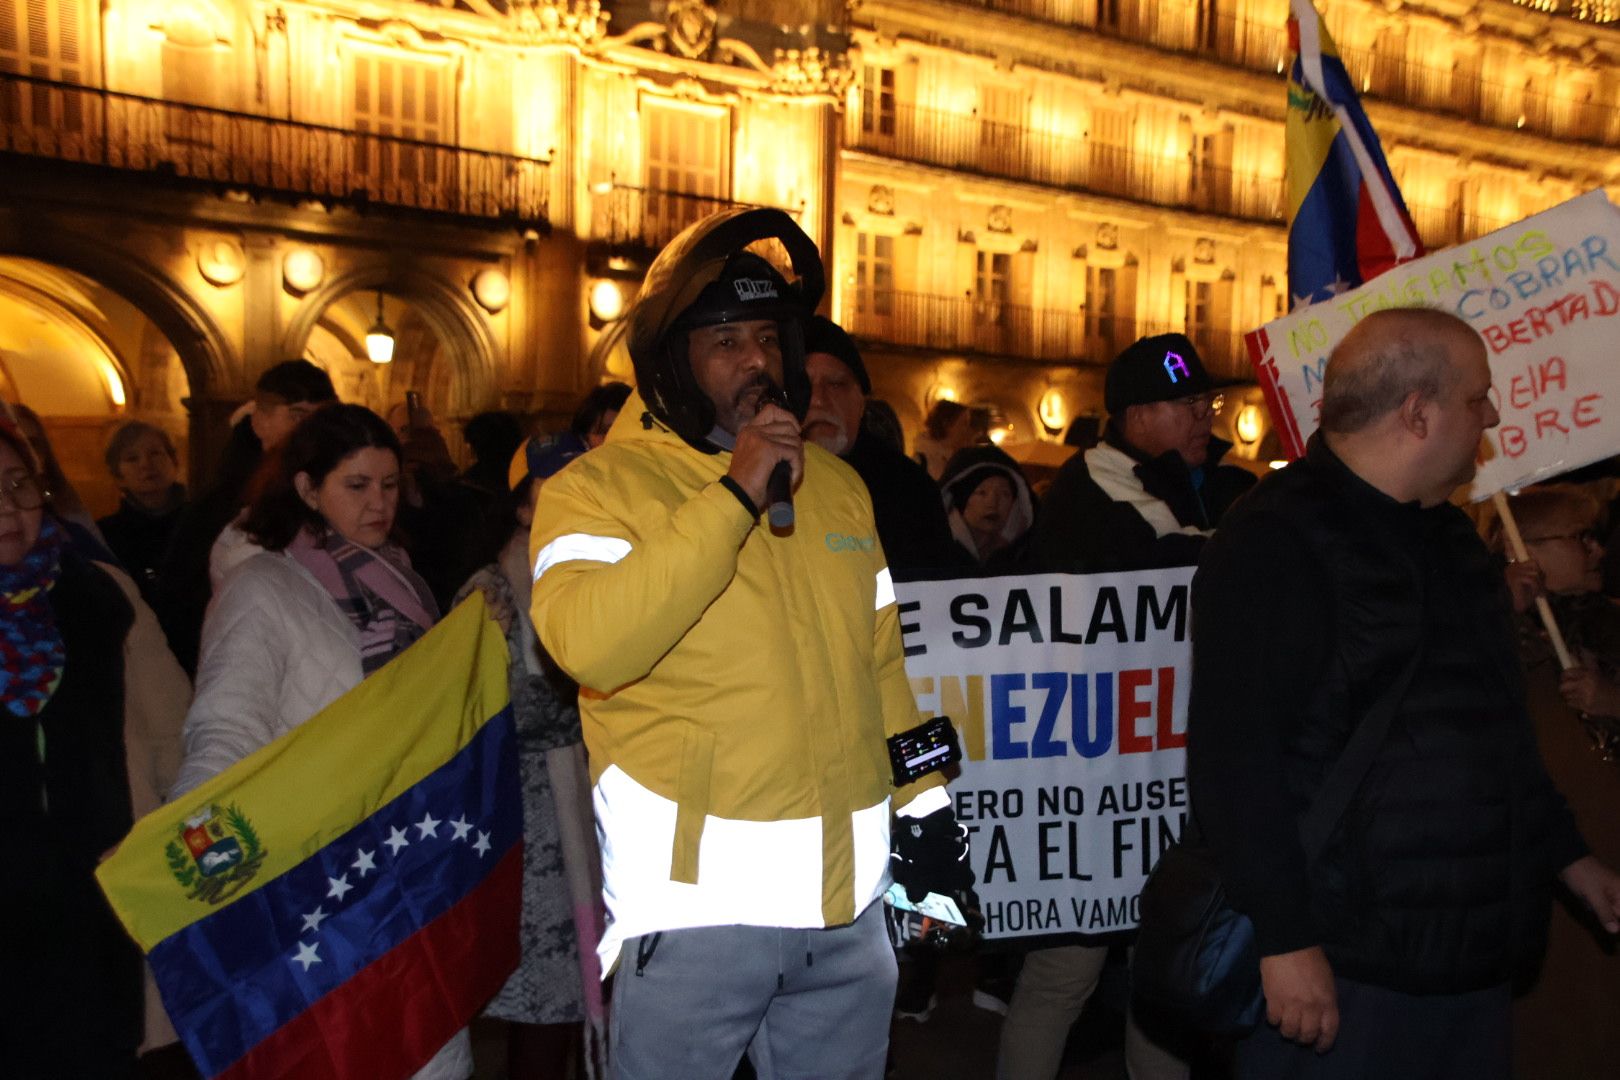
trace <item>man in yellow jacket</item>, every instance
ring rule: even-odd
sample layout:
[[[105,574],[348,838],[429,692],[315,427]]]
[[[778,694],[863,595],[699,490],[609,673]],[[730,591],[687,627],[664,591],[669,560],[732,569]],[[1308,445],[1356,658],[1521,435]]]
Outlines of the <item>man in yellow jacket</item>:
[[[820,296],[823,270],[812,242],[779,210],[719,214],[684,232],[654,261],[629,330],[638,386],[601,447],[569,464],[540,493],[531,543],[534,623],[550,655],[577,680],[603,858],[608,927],[600,948],[605,970],[617,965],[610,1056],[615,1077],[728,1080],[746,1049],[761,1077],[880,1078],[896,971],[878,901],[889,881],[891,814],[908,818],[895,873],[909,889],[963,890],[972,884],[963,837],[937,773],[897,788],[884,740],[920,723],[904,668],[897,606],[865,487],[849,466],[798,436],[808,392],[798,325]],[[761,522],[773,471],[784,461],[791,471],[796,522],[786,534]],[[780,240],[793,258],[798,287],[744,245],[770,236]]]

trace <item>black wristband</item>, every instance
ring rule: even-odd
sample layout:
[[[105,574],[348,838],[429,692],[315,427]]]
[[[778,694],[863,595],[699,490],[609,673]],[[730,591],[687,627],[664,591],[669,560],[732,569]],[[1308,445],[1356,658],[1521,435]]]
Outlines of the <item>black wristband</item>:
[[[739,483],[729,475],[723,475],[719,482],[738,499],[751,518],[757,519],[760,513],[759,509]]]

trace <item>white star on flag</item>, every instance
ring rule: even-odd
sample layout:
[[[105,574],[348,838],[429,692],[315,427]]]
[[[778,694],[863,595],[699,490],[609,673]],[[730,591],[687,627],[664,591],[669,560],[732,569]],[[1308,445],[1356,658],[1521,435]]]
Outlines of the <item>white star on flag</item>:
[[[404,831],[397,827],[392,827],[388,838],[384,842],[384,846],[389,847],[392,855],[397,856],[399,850],[410,843]]]
[[[1325,286],[1332,295],[1337,295],[1353,288],[1349,283],[1343,280],[1341,275],[1336,274],[1334,280]]]
[[[1314,292],[1303,294],[1291,294],[1296,309],[1308,307],[1314,302]]]
[[[451,840],[465,840],[472,827],[462,814],[456,820],[450,823],[454,831]]]
[[[306,973],[312,965],[323,962],[317,953],[318,944],[312,943],[300,943],[298,951],[291,961],[300,964]]]
[[[363,879],[369,871],[374,871],[376,868],[374,860],[374,852],[361,849],[351,867],[358,872],[360,878]]]
[[[329,878],[329,888],[328,897],[341,901],[349,890],[350,892],[354,887],[347,882],[347,873],[338,878]]]
[[[478,852],[480,859],[491,849],[490,838],[490,834],[483,831],[479,831],[477,840],[473,845],[473,849]]]
[[[432,817],[430,812],[425,812],[423,820],[415,825],[420,831],[419,839],[424,839],[431,836],[436,836],[436,830],[441,821]]]
[[[309,931],[318,932],[319,924],[329,917],[324,911],[324,907],[317,907],[314,912],[302,915],[303,926],[300,932]]]

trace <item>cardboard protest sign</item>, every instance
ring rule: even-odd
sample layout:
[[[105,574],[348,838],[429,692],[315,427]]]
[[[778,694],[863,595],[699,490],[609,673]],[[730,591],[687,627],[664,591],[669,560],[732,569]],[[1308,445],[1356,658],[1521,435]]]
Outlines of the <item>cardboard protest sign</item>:
[[[1485,237],[1403,264],[1360,287],[1293,312],[1248,335],[1249,352],[1288,455],[1298,457],[1316,424],[1328,354],[1360,319],[1383,308],[1425,306],[1452,312],[1471,324],[1485,341],[1493,374],[1493,399],[1502,418],[1499,427],[1487,433],[1483,461],[1467,495],[1476,501],[1620,452],[1620,356],[1615,345],[1620,313],[1620,214],[1602,191],[1593,191]]]
[[[961,737],[965,761],[950,787],[957,819],[971,832],[972,857],[989,938],[1076,932],[1098,934],[1135,928],[1139,919],[1138,893],[1158,855],[1181,834],[1188,812],[1184,749],[1190,673],[1190,585],[1192,568],[1127,574],[1026,576],[897,585],[908,672],[923,715],[950,715]]]

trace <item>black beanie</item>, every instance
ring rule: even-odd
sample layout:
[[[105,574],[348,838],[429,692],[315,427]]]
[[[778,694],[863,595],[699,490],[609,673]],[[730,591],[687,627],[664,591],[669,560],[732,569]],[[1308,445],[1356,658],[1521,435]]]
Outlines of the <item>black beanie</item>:
[[[817,352],[832,355],[841,361],[851,370],[865,395],[871,395],[871,383],[863,361],[855,344],[848,334],[838,325],[821,315],[812,315],[804,325],[804,342],[806,355]]]

